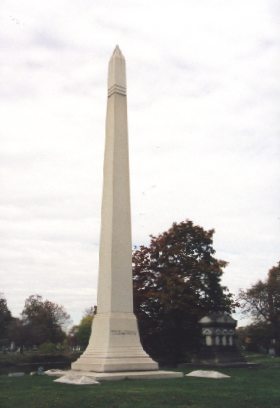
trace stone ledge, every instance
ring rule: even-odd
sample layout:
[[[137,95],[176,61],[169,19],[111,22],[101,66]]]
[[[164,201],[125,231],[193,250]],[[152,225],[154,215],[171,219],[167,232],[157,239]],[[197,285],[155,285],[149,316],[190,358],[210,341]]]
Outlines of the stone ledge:
[[[162,379],[183,378],[183,372],[176,372],[159,370],[157,371],[143,371],[119,372],[103,373],[83,371],[70,370],[64,372],[63,375],[74,374],[77,376],[83,376],[92,377],[99,381],[116,381],[128,379],[134,380],[145,379],[149,380],[156,379]]]
[[[213,367],[218,368],[257,368],[261,366],[260,364],[256,363],[246,362],[242,361],[238,362],[228,362],[216,363],[213,361],[208,361],[210,362],[185,363],[179,364],[178,367],[180,369],[202,368],[209,368]]]

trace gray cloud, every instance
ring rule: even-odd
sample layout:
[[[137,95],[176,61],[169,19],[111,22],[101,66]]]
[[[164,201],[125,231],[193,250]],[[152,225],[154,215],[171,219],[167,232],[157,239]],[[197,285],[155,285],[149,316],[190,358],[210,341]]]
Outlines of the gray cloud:
[[[58,35],[53,32],[49,32],[46,30],[37,30],[33,35],[33,43],[34,45],[60,52],[70,47],[70,46],[69,42],[68,44],[64,41],[58,37]]]

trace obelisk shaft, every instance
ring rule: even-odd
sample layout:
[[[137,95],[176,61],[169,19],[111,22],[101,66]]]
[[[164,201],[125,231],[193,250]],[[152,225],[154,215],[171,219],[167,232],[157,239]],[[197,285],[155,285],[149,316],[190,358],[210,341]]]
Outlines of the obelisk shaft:
[[[146,370],[158,370],[158,365],[146,354],[141,345],[136,318],[133,312],[132,267],[131,225],[129,175],[127,114],[125,60],[117,46],[109,63],[105,153],[104,160],[103,189],[99,262],[99,271],[97,313],[93,320],[92,331],[88,347],[79,359],[72,366],[72,370],[100,372],[118,372]]]
[[[104,165],[102,210],[99,265],[98,303],[98,312],[103,313],[112,313],[116,312],[133,313],[132,287],[131,232],[130,197],[129,174],[128,132],[127,121],[126,81],[125,60],[117,46],[109,62],[108,83],[108,94],[106,124],[106,135]]]

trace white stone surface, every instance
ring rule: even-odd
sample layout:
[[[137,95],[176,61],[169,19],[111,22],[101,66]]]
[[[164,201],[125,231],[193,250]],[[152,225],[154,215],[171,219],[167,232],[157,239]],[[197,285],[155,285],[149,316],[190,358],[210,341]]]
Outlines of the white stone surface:
[[[8,376],[11,377],[20,377],[25,375],[25,373],[23,372],[12,372],[14,373],[9,373]]]
[[[114,381],[128,379],[134,380],[143,379],[163,379],[182,378],[184,373],[178,372],[164,371],[160,370],[156,370],[154,371],[134,371],[123,372],[101,373],[95,373],[95,378],[99,380],[100,381]]]
[[[88,346],[83,354],[72,366],[72,370],[100,372],[111,372],[144,370],[158,370],[158,364],[151,359],[144,351],[140,342],[137,322],[133,310],[132,267],[132,251],[130,201],[129,166],[126,83],[125,60],[118,46],[117,46],[109,62],[107,115],[106,120],[106,137],[103,176],[103,188],[100,247],[99,256],[99,272],[97,306],[97,314],[93,320],[92,332]]]
[[[59,377],[65,375],[65,371],[57,369],[50,369],[43,372],[45,373],[45,374],[49,376],[55,376]]]
[[[53,381],[59,383],[63,383],[77,385],[96,385],[101,384],[97,381],[96,381],[94,377],[89,377],[89,376],[73,374],[72,373],[63,376]]]
[[[101,373],[95,372],[79,372],[71,370],[72,371],[67,371],[63,372],[63,376],[67,377],[69,376],[80,377],[84,376],[85,377],[89,377],[101,382],[104,381],[118,381],[128,379],[134,380],[143,379],[162,379],[183,378],[183,372],[176,372],[160,370],[148,371],[139,371],[105,372]]]
[[[186,376],[195,377],[209,378],[216,379],[230,378],[230,376],[226,375],[216,371],[198,370],[194,371],[193,371],[187,374],[186,375]]]

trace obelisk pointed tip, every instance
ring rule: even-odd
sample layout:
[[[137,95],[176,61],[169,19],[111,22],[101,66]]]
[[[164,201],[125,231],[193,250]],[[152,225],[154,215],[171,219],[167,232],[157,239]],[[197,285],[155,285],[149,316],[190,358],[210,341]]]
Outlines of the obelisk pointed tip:
[[[119,45],[116,45],[116,46],[113,52],[112,57],[113,58],[115,57],[124,58],[124,57],[119,47]]]
[[[117,93],[125,95],[126,93],[126,80],[125,63],[125,59],[118,45],[116,46],[110,60],[109,65],[108,79],[108,83],[109,97],[113,93]],[[117,85],[117,88],[114,86]]]

